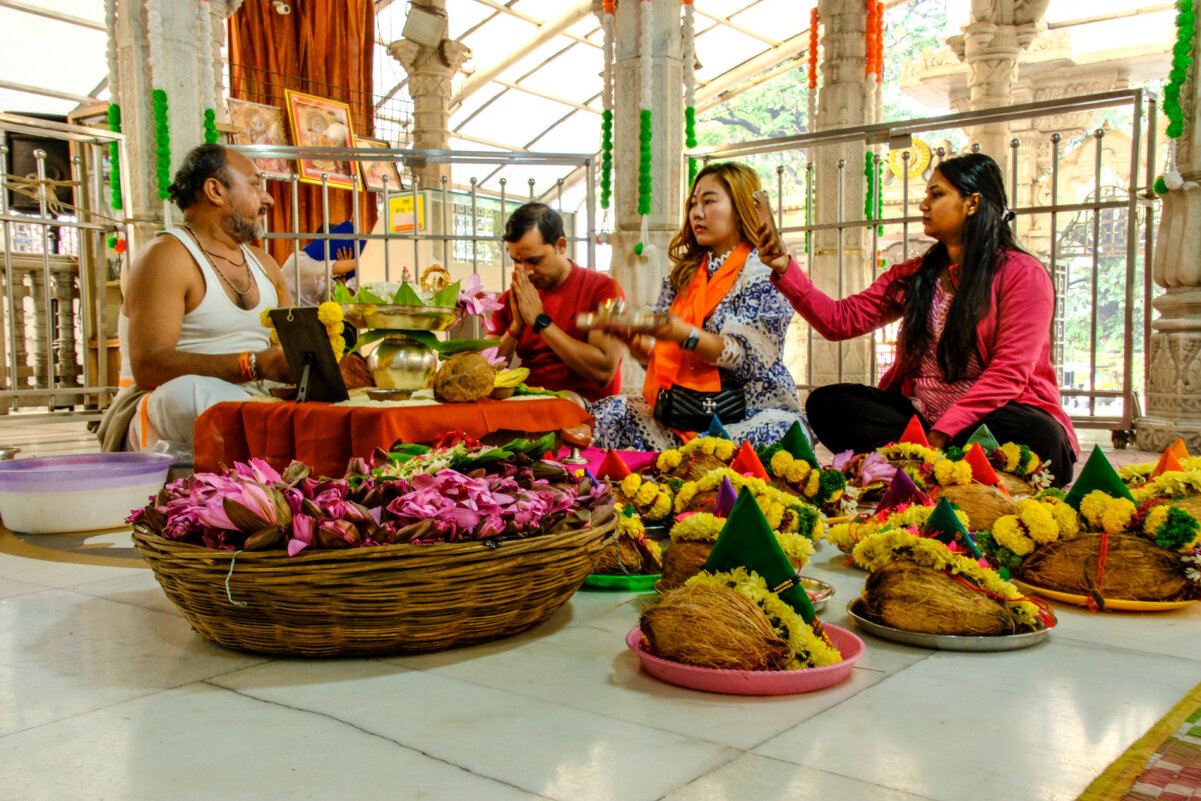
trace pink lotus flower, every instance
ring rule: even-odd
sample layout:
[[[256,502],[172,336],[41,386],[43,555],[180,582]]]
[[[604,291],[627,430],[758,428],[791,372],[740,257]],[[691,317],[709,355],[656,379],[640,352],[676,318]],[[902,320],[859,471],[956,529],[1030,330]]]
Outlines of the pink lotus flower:
[[[478,274],[472,274],[461,285],[458,300],[458,305],[464,308],[468,314],[481,315],[502,308],[504,304],[498,301],[496,293],[487,292],[483,289],[481,280]]]

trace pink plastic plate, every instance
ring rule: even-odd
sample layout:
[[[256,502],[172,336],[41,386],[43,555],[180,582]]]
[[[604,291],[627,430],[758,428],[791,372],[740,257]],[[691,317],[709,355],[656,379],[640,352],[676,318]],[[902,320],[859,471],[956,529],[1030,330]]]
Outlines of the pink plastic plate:
[[[843,656],[843,661],[834,665],[798,670],[770,671],[748,671],[697,667],[664,659],[645,651],[642,645],[643,636],[640,628],[636,627],[629,632],[626,639],[627,646],[638,655],[644,670],[663,681],[694,689],[716,693],[746,695],[779,695],[809,692],[838,684],[848,676],[853,666],[867,651],[864,642],[851,631],[831,624],[823,624],[831,640]]]

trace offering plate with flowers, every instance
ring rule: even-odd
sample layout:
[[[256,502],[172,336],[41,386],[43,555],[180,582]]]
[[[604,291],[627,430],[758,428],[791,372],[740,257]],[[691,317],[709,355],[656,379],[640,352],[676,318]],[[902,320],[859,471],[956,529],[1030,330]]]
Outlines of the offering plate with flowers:
[[[341,284],[334,288],[333,300],[342,304],[347,321],[363,331],[357,343],[358,348],[382,340],[368,355],[367,361],[377,387],[395,390],[420,390],[431,386],[439,358],[467,351],[481,351],[495,344],[485,339],[439,339],[434,333],[448,330],[469,315],[482,315],[501,307],[494,294],[483,290],[478,275],[473,275],[464,283],[429,279],[430,274],[446,275],[444,268],[434,265],[426,270],[417,287],[404,280],[398,283],[380,282],[362,284],[354,294]]]

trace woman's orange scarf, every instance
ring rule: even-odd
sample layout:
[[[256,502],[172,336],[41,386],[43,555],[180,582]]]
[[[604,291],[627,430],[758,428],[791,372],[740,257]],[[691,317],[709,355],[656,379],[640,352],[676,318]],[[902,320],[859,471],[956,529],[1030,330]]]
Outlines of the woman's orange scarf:
[[[718,391],[722,388],[718,367],[709,364],[693,351],[684,351],[679,343],[663,340],[658,340],[649,358],[643,396],[653,409],[660,390],[677,384],[699,391]],[[732,287],[746,261],[752,248],[748,243],[742,242],[725,260],[710,279],[708,272],[708,256],[698,267],[689,285],[673,299],[669,312],[699,329]]]

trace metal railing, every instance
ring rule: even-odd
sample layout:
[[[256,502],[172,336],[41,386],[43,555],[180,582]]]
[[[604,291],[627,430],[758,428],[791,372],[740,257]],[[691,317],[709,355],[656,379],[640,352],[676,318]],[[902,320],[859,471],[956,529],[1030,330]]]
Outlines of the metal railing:
[[[32,150],[33,173],[12,176],[13,154],[7,145],[0,145],[0,224],[4,241],[2,287],[3,348],[0,378],[0,423],[12,421],[11,411],[27,411],[21,422],[45,416],[98,417],[118,378],[108,370],[107,325],[111,310],[105,300],[110,279],[108,236],[127,233],[124,216],[109,209],[110,191],[103,167],[111,144],[124,154],[124,136],[108,131],[4,113],[0,115],[0,129],[6,142],[21,142]],[[48,178],[48,148],[50,142],[68,145],[70,177]],[[36,210],[25,214],[12,208],[10,196],[23,198],[22,207],[34,202]],[[59,201],[59,192],[68,192],[72,202]]]
[[[891,188],[901,208],[897,215],[868,214],[849,220],[843,200],[848,183],[846,158],[834,163],[837,214],[834,220],[816,218],[814,201],[815,173],[826,146],[859,143],[877,166],[881,161],[880,150],[908,148],[917,134],[981,126],[993,123],[1027,121],[1039,136],[1011,140],[1009,159],[997,158],[1003,170],[1009,161],[1008,187],[1015,233],[1029,232],[1045,221],[1050,243],[1046,251],[1033,254],[1050,267],[1057,288],[1057,307],[1052,338],[1065,406],[1077,427],[1115,429],[1115,441],[1130,437],[1148,371],[1152,286],[1151,273],[1156,197],[1152,190],[1156,169],[1156,98],[1140,88],[987,110],[957,113],[918,120],[887,122],[697,149],[685,154],[706,161],[750,159],[770,174],[775,159],[774,180],[778,198],[785,196],[783,159],[804,159],[803,211],[786,219],[783,202],[776,204],[777,228],[813,270],[816,232],[838,231],[837,259],[840,297],[843,290],[844,234],[870,229],[871,252],[879,254],[882,240],[899,238],[904,259],[920,254],[911,247],[909,224],[920,224],[920,216],[909,211],[919,198],[912,198],[906,151],[899,189]],[[1122,261],[1120,368],[1115,387],[1103,386],[1099,294],[1104,285],[1101,225],[1107,213],[1126,228],[1119,257]],[[1124,164],[1106,157],[1107,138],[1115,132],[1103,126],[1072,143],[1071,154],[1080,158],[1091,139],[1093,170],[1087,185],[1064,186],[1065,130],[1054,130],[1049,121],[1108,110],[1128,112],[1130,156]],[[1085,381],[1064,382],[1067,329],[1084,325],[1088,331]],[[1020,167],[1038,159],[1029,149],[1045,143],[1050,154],[1026,180],[1033,180],[1049,203],[1018,185]],[[1084,220],[1084,253],[1065,254],[1064,243],[1074,217]],[[813,331],[806,333],[806,375],[798,377],[798,390],[813,388]],[[1088,292],[1087,304],[1080,304],[1066,273],[1083,262],[1087,275],[1078,280]],[[878,333],[870,334],[873,380],[883,371],[875,362]],[[1141,345],[1141,381],[1136,383],[1136,348]],[[837,374],[842,381],[844,344],[839,345]],[[877,174],[871,186],[876,193],[884,192]],[[1017,198],[1024,193],[1034,201],[1020,207]],[[1144,319],[1136,331],[1136,313],[1141,310]],[[1074,196],[1061,199],[1065,189],[1074,189]],[[1102,408],[1116,402],[1118,410]]]

